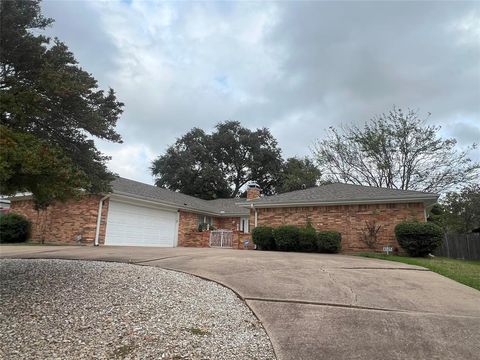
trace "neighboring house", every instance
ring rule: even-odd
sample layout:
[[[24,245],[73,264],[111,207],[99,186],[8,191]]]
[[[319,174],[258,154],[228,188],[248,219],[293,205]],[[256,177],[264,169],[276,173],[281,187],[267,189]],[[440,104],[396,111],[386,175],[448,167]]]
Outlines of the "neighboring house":
[[[6,199],[1,196],[0,197],[0,215],[8,213],[10,209],[10,201]]]
[[[345,252],[366,250],[361,238],[367,222],[374,222],[381,227],[378,244],[397,246],[392,230],[398,222],[409,219],[425,220],[426,207],[433,205],[438,198],[437,194],[340,184],[333,184],[267,197],[260,197],[260,188],[251,185],[247,191],[247,198],[205,200],[123,178],[119,178],[112,183],[112,193],[105,195],[89,195],[79,199],[53,205],[44,211],[36,211],[30,198],[24,196],[10,199],[12,211],[23,214],[32,221],[32,240],[59,243],[74,243],[116,245],[161,246],[167,247],[184,246],[204,247],[209,245],[209,231],[198,232],[199,225],[206,223],[217,229],[227,229],[233,232],[233,248],[242,248],[245,240],[250,240],[250,230],[257,226],[276,226],[287,224],[303,226],[309,221],[318,230],[338,230],[342,235],[342,247]]]

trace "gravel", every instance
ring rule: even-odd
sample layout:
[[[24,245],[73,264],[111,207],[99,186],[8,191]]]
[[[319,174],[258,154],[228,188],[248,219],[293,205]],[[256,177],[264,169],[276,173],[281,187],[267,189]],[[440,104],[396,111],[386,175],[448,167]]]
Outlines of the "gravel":
[[[125,264],[60,260],[34,260],[4,259],[0,262],[0,358],[7,359],[187,359],[275,359],[271,343],[262,326],[245,304],[231,291],[213,282],[203,280],[190,275],[156,268]]]

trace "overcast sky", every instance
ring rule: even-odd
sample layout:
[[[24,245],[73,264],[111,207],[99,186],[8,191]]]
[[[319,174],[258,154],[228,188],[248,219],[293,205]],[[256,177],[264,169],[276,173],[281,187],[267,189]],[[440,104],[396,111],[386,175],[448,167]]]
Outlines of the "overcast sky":
[[[113,157],[109,167],[122,176],[153,184],[149,168],[151,161],[193,126],[210,130],[220,121],[237,120],[249,128],[268,127],[278,140],[284,157],[310,155],[309,147],[331,126],[364,122],[376,114],[387,111],[394,105],[418,109],[423,117],[430,111],[429,123],[442,125],[442,136],[456,137],[461,147],[480,141],[480,2],[445,2],[267,2],[151,2],[134,0],[114,2],[74,1],[45,1],[42,5],[44,14],[56,20],[48,34],[61,38],[73,52],[83,68],[94,75],[101,88],[114,88],[120,101],[126,104],[117,128],[124,140],[123,144],[98,143],[101,150]],[[476,150],[472,156],[480,161],[480,151]]]

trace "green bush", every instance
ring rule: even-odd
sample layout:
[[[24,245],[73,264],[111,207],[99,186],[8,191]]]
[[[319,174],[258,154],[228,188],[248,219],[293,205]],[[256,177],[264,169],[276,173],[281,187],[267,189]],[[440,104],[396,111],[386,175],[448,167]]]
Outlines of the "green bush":
[[[252,233],[252,237],[253,243],[257,245],[260,250],[275,250],[275,243],[273,235],[273,228],[264,226],[253,228]]]
[[[17,243],[24,242],[28,239],[30,232],[30,222],[24,217],[18,214],[12,213],[8,213],[0,216],[0,243]]]
[[[441,245],[443,237],[443,231],[439,226],[432,223],[408,222],[401,222],[395,228],[395,236],[400,246],[412,257],[423,257],[434,251],[437,247]]]
[[[300,228],[299,231],[299,250],[302,251],[307,252],[311,252],[316,251],[317,247],[316,238],[317,238],[317,234],[315,229],[311,226],[306,226],[308,227]]]
[[[215,230],[215,227],[212,225],[208,223],[199,223],[197,229],[198,232],[202,232],[210,230]]]
[[[299,247],[299,228],[295,226],[291,225],[285,225],[274,229],[273,232],[276,248],[281,251],[298,251]]]
[[[336,231],[320,231],[317,235],[317,248],[319,252],[328,253],[338,253],[341,249],[341,234]]]

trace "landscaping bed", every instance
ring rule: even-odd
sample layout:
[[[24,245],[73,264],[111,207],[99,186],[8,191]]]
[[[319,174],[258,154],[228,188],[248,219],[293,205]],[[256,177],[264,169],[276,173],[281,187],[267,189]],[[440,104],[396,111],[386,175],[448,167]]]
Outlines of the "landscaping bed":
[[[76,358],[201,359],[275,359],[271,344],[262,326],[245,304],[231,291],[215,283],[203,280],[190,275],[156,268],[113,263],[59,260],[35,260],[1,259],[0,266],[1,305],[0,310],[0,359],[53,358],[72,359]]]
[[[471,287],[480,290],[480,261],[474,261],[460,260],[441,257],[427,258],[416,258],[392,255],[379,254],[375,253],[363,253],[358,256],[395,261],[413,265],[421,266],[429,269],[432,271],[454,280]]]

